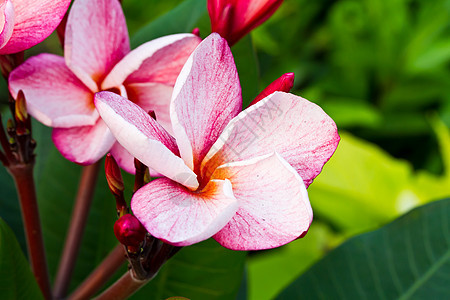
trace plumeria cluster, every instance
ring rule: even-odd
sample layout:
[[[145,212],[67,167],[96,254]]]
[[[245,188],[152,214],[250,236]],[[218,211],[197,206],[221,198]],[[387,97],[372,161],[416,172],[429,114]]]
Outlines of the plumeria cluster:
[[[17,67],[3,63],[4,74],[9,77],[9,90],[17,105],[17,133],[31,129],[27,112],[40,122],[53,128],[52,139],[59,152],[69,160],[82,165],[97,163],[106,153],[106,175],[110,189],[116,199],[118,218],[113,231],[124,246],[135,275],[142,280],[154,275],[162,263],[182,247],[197,243],[212,237],[223,246],[235,250],[257,250],[278,247],[305,235],[312,221],[313,215],[306,190],[336,149],[339,139],[335,123],[321,108],[305,99],[289,93],[294,84],[294,73],[284,74],[261,92],[246,109],[242,110],[241,88],[238,74],[230,47],[273,14],[283,1],[255,0],[238,1],[208,0],[208,8],[213,33],[202,40],[198,35],[187,33],[164,36],[131,50],[124,15],[119,0],[75,0],[68,14],[64,32],[64,56],[43,53],[30,58]],[[0,54],[17,53],[38,43],[51,33],[63,18],[70,1],[33,1],[7,0],[0,3],[0,22],[4,23],[0,36]],[[131,215],[123,192],[124,188],[119,168],[136,175],[135,191],[131,199]]]

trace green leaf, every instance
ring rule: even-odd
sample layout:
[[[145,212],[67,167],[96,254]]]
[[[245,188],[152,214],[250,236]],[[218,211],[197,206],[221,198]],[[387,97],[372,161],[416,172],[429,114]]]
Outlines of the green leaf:
[[[260,91],[259,88],[259,69],[257,60],[256,53],[253,47],[253,43],[250,35],[248,35],[232,47],[232,51],[235,61],[239,76],[241,86],[242,90],[243,106],[244,108],[248,106],[253,99],[257,96]]]
[[[131,44],[133,48],[161,36],[170,34],[186,32],[190,32],[193,30],[196,23],[206,12],[206,3],[202,0],[186,0],[171,11],[145,26],[134,35],[131,39]]]
[[[164,299],[176,296],[182,296],[191,299],[235,299],[239,290],[243,276],[245,258],[247,252],[241,252],[225,249],[212,239],[207,240],[207,241],[184,248],[170,260],[160,271],[154,279],[135,295],[130,299],[144,299],[148,300],[153,299]]]
[[[1,218],[0,221],[0,294],[2,295],[2,299],[44,299],[31,271],[30,266],[23,254],[13,232]]]
[[[380,229],[351,239],[336,249],[296,280],[276,298],[278,299],[389,299],[450,299],[450,293],[450,226],[450,199],[446,199],[423,206],[412,211]]]
[[[308,192],[315,214],[333,225],[349,234],[360,233],[377,227],[393,219],[414,207],[450,194],[450,186],[446,177],[432,175],[426,172],[414,173],[412,167],[408,162],[394,158],[375,145],[341,132],[341,140],[334,155],[324,167],[322,172],[309,187]]]
[[[73,208],[79,180],[82,167],[68,161],[61,156],[54,146],[51,146],[51,150],[47,155],[45,163],[42,167],[41,171],[44,175],[37,177],[37,191],[45,244],[47,252],[50,274],[54,276],[56,272]],[[83,280],[106,256],[117,243],[113,231],[113,226],[116,219],[115,201],[107,186],[103,168],[100,168],[98,179],[94,195],[82,241],[82,245],[76,263],[71,286],[73,288]]]
[[[323,256],[328,249],[334,248],[341,239],[332,233],[330,228],[319,221],[314,221],[305,237],[294,241],[282,247],[261,252],[255,253],[247,258],[249,287],[248,299],[252,300],[267,299],[272,299],[278,294],[291,282],[295,279],[309,267]]]

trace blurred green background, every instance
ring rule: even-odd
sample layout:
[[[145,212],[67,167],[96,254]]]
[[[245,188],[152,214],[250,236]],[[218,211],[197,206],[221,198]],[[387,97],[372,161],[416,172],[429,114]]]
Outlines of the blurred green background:
[[[284,73],[294,72],[296,76],[293,92],[320,105],[336,122],[342,139],[335,154],[308,190],[316,219],[306,237],[278,249],[249,253],[246,258],[240,254],[222,253],[231,260],[219,259],[225,269],[224,262],[235,264],[235,275],[226,277],[229,281],[223,293],[210,298],[227,299],[238,292],[239,299],[271,299],[308,268],[331,250],[352,236],[378,228],[419,205],[450,195],[450,43],[450,0],[286,0],[277,12],[265,23],[233,47],[243,90],[244,102],[248,104],[264,87]],[[133,46],[165,34],[190,31],[199,26],[202,38],[210,32],[205,0],[167,1],[147,0],[122,0]],[[108,235],[108,242],[98,247],[98,233],[89,235],[90,249],[82,252],[85,265],[78,266],[75,282],[79,282],[88,272],[93,261],[99,262],[115,242],[110,229],[115,216],[110,213],[102,227]],[[188,250],[162,270],[165,277],[149,288],[160,287],[154,299],[189,289],[188,284],[173,284],[170,291],[164,290],[166,280],[184,266],[183,259],[196,256],[201,258],[205,249],[214,248],[210,241],[193,248],[191,257]],[[49,159],[39,164],[37,169],[49,178],[66,176],[68,165],[55,151],[42,143],[38,148],[38,157]],[[46,237],[48,247],[57,257],[61,241],[56,241],[64,235],[64,215],[69,215],[71,203],[59,213],[61,219],[44,220],[44,227],[53,232]],[[28,51],[27,56],[42,52],[62,53],[57,38],[52,35],[46,42]],[[55,209],[50,204],[53,190],[42,181],[40,195],[45,195],[43,213],[55,215]],[[12,227],[23,247],[19,221],[5,213],[17,209],[9,205],[1,214]],[[36,124],[38,137],[49,143],[49,130]],[[112,200],[108,199],[96,205],[97,217]],[[98,230],[95,217],[91,217],[92,231]],[[245,266],[246,280],[241,284],[240,273]],[[58,191],[69,198],[76,191]],[[57,259],[50,259],[51,270],[55,269]],[[222,276],[225,271],[210,271],[215,276]],[[145,298],[144,290],[136,299]],[[193,293],[202,293],[191,286]],[[74,167],[75,179],[79,171]]]

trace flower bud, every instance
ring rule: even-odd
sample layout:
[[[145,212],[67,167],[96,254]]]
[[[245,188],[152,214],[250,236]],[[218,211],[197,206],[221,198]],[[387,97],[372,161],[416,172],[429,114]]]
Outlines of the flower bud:
[[[107,182],[109,187],[111,191],[114,195],[119,195],[124,190],[124,186],[123,181],[120,170],[117,164],[117,163],[112,155],[108,153],[105,160],[105,170]]]
[[[18,93],[17,98],[15,102],[15,117],[18,122],[24,123],[26,122],[28,118],[27,107],[25,98],[24,94],[22,90],[21,89]]]
[[[144,240],[147,233],[146,229],[142,225],[138,219],[133,215],[129,214],[125,214],[116,221],[114,225],[114,232],[116,237],[120,243],[131,248],[128,250],[132,250],[132,252],[137,252],[141,244]]]
[[[217,32],[229,42],[227,43],[231,46],[256,27],[260,25],[268,19],[278,8],[281,4],[283,0],[242,0],[238,1],[222,0],[208,0],[207,5],[211,23],[212,32]]]
[[[280,77],[267,86],[255,99],[251,102],[249,106],[256,104],[258,102],[274,92],[279,91],[285,92],[289,92],[292,88],[294,84],[294,80],[295,76],[294,73],[285,73]]]
[[[192,30],[192,34],[196,35],[196,36],[200,37],[200,31],[198,27],[197,27]]]

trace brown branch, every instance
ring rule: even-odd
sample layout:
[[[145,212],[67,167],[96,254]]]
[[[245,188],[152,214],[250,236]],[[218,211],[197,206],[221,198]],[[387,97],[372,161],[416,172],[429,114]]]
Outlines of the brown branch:
[[[126,260],[125,255],[124,245],[117,245],[108,255],[102,262],[84,281],[70,296],[68,299],[71,300],[86,299],[90,299],[109,279],[123,264]]]
[[[120,300],[125,299],[132,295],[150,280],[141,280],[135,279],[132,274],[132,270],[126,272],[123,276],[106,290],[95,299],[100,300]]]
[[[77,257],[90,208],[92,200],[100,166],[100,162],[84,167],[82,173],[71,221],[66,238],[65,244],[54,285],[54,295],[56,299],[62,298],[66,296]]]
[[[24,225],[28,251],[32,270],[45,299],[52,299],[47,265],[44,246],[36,197],[34,180],[33,175],[33,164],[15,164],[9,166],[8,169],[14,179],[20,202]]]

